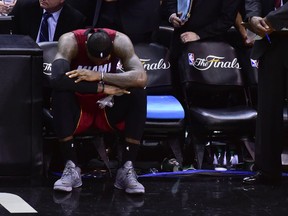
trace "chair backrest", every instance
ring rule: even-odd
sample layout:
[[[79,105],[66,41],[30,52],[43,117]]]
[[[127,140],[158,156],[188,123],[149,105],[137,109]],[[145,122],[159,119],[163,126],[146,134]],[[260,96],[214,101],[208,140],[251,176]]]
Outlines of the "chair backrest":
[[[258,83],[258,61],[256,60],[250,59],[250,64],[251,62],[250,68],[247,69],[247,71],[242,71],[245,72],[245,77],[247,81],[247,86],[248,88],[252,106],[257,109],[258,99],[257,87]]]
[[[168,48],[170,48],[171,43],[173,35],[174,29],[172,26],[164,25],[160,26],[159,27],[153,34],[152,36],[152,40],[155,44],[156,43],[160,44]]]
[[[52,63],[56,54],[57,50],[58,42],[54,41],[52,42],[40,42],[38,43],[39,47],[43,50],[43,72],[42,80],[43,100],[43,107],[47,109],[44,109],[44,113],[46,110],[47,112],[44,116],[48,115],[51,107],[51,93],[52,91],[50,83],[52,70]],[[51,118],[51,117],[52,116],[48,117]]]
[[[52,68],[52,63],[57,52],[57,50],[58,42],[56,41],[50,42],[40,42],[38,43],[39,47],[43,50],[43,86],[46,87],[50,88],[50,83]]]
[[[204,84],[215,85],[242,85],[243,83],[240,65],[239,64],[236,53],[233,47],[226,43],[218,41],[204,41],[202,42],[194,42],[190,43],[184,51],[180,58],[179,64],[180,76],[182,82],[195,82]]]
[[[195,103],[197,100],[198,105],[204,106],[221,107],[230,104],[242,103],[243,104],[247,103],[247,98],[244,86],[244,82],[240,65],[234,48],[227,43],[220,41],[204,41],[200,42],[191,42],[184,51],[179,60],[179,73],[183,88],[186,95],[187,101]]]
[[[144,44],[135,44],[135,52],[138,56],[143,64],[144,68],[147,72],[148,77],[147,92],[149,94],[170,94],[172,91],[172,82],[170,65],[169,58],[169,52],[168,48],[156,43]]]

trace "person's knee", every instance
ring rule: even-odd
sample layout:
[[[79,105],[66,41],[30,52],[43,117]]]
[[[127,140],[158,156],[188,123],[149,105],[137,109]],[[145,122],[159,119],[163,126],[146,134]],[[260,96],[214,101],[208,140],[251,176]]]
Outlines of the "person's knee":
[[[52,88],[57,89],[61,89],[62,85],[61,81],[62,81],[63,76],[65,76],[65,73],[70,70],[70,65],[68,61],[63,59],[58,59],[54,61],[53,60],[52,67],[52,74],[50,82]]]
[[[138,100],[139,99],[144,100],[142,99],[146,99],[146,90],[143,88],[131,88],[130,90],[129,88],[130,94],[128,95]]]

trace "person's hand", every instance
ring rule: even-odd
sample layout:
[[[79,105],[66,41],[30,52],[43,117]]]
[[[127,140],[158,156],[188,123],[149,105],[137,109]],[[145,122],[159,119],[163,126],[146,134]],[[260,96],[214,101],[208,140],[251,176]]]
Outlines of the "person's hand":
[[[100,81],[101,79],[101,74],[98,72],[96,72],[84,69],[77,69],[79,70],[74,70],[66,73],[66,75],[70,78],[76,78],[75,83],[78,83],[82,81],[92,81],[90,82],[96,81]],[[130,94],[130,92],[124,89],[114,86],[108,85],[103,83],[103,85],[100,85],[102,89],[100,89],[101,92],[105,94],[111,95],[115,95]],[[104,87],[104,91],[103,89]]]
[[[11,2],[13,3],[3,3],[3,1],[0,1],[0,15],[5,16],[7,16],[12,10],[16,2],[16,1]]]
[[[236,29],[237,29],[241,36],[244,46],[250,47],[253,46],[254,42],[254,40],[250,40],[252,39],[248,37],[248,33],[246,28],[243,24],[243,20],[242,16],[240,12],[237,12],[237,17],[236,15],[235,23],[234,25]],[[250,29],[249,32],[250,34]]]
[[[242,35],[244,46],[248,47],[252,47],[254,44],[255,40],[250,40],[247,35],[246,33],[246,36],[244,36]]]
[[[10,6],[3,3],[2,2],[1,0],[0,3],[0,15],[5,16],[6,16],[10,13],[11,9],[11,7]]]
[[[248,31],[245,27],[241,25],[242,26],[239,26],[238,30],[242,38],[244,45],[248,47],[252,47],[255,41],[250,39],[248,36],[248,32],[246,31]]]
[[[182,24],[183,26],[185,22],[181,22],[183,21],[179,18],[181,15],[182,14],[176,15],[178,14],[174,13],[170,16],[169,21],[173,26],[173,27],[178,28],[182,26]]]
[[[77,83],[81,81],[100,81],[101,77],[100,73],[84,69],[77,69],[79,70],[74,70],[66,73],[66,75],[70,78],[76,78],[75,83]]]
[[[249,22],[251,26],[253,32],[262,37],[263,37],[267,34],[268,34],[275,30],[269,26],[267,20],[264,18],[256,16],[254,16],[250,18]]]
[[[268,35],[269,34],[273,32],[274,31],[276,30],[272,27],[272,26],[270,22],[268,21],[266,17],[264,17],[263,20],[266,24],[266,26],[267,24],[269,28],[267,30]]]
[[[198,36],[195,32],[185,32],[181,34],[180,37],[181,41],[184,43],[195,41],[200,40],[199,34]]]

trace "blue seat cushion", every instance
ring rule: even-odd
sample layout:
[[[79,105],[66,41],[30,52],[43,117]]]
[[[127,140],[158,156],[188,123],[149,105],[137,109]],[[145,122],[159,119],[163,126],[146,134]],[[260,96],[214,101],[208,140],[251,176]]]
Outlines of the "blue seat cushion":
[[[185,115],[184,114],[184,110],[180,102],[173,96],[167,95],[160,96],[156,96],[152,95],[154,96],[147,96],[147,119],[183,119]]]

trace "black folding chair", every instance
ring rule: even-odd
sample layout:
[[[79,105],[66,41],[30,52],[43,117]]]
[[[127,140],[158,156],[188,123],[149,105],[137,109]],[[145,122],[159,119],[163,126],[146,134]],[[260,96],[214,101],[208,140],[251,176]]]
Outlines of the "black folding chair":
[[[144,134],[143,142],[149,142],[153,141],[167,143],[171,148],[177,161],[182,164],[183,160],[182,149],[185,137],[185,128],[184,119],[185,115],[183,107],[177,99],[173,96],[173,92],[168,48],[158,43],[151,43],[149,44],[139,44],[135,45],[135,52],[139,57],[143,64],[144,68],[147,72],[148,76],[147,93],[147,117]]]
[[[226,43],[219,41],[203,41],[201,42],[193,42],[188,45],[180,59],[179,64],[179,70],[185,99],[185,103],[187,110],[187,119],[189,123],[189,136],[194,147],[196,155],[197,164],[198,168],[202,168],[205,146],[231,143],[245,140],[249,140],[253,139],[255,131],[255,122],[257,114],[256,110],[251,106],[251,102],[249,97],[243,80],[241,68],[238,62],[234,49]]]

